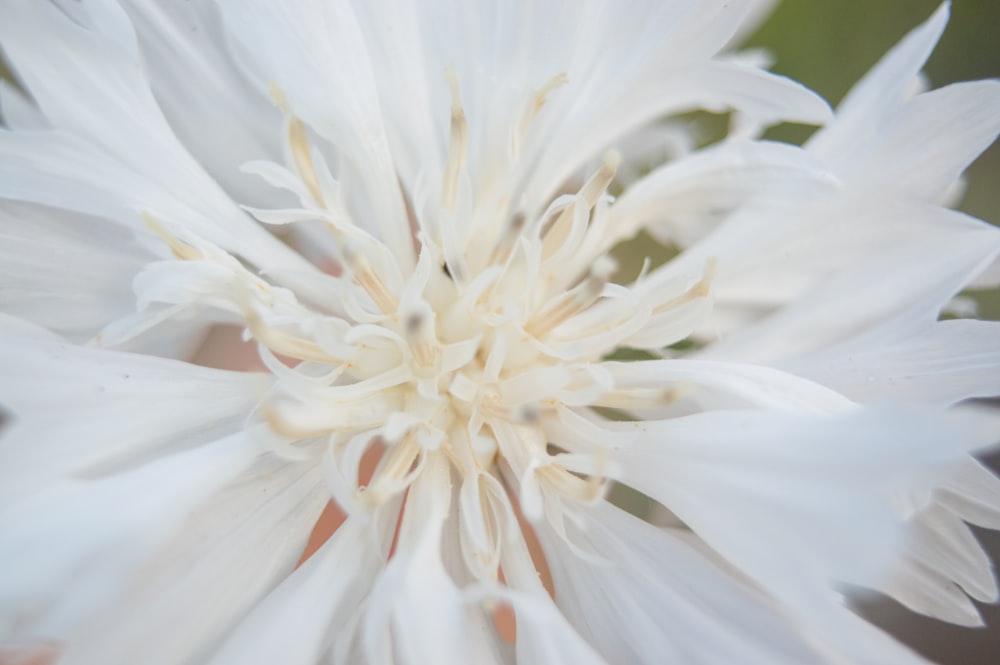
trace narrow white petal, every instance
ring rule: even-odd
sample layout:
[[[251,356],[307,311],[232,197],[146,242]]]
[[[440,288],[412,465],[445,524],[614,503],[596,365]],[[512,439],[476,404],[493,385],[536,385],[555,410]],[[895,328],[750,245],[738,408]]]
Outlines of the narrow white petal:
[[[349,518],[317,552],[262,600],[240,624],[208,662],[212,665],[239,665],[283,663],[289,665],[311,665],[317,662],[332,640],[353,617],[370,589],[376,573],[382,563],[376,544],[376,538],[364,524]]]
[[[837,580],[863,584],[883,576],[902,539],[904,524],[892,498],[898,493],[925,492],[946,480],[961,464],[967,451],[995,442],[996,422],[987,412],[921,413],[888,409],[834,417],[799,416],[765,412],[717,412],[653,423],[636,423],[636,428],[647,432],[647,440],[622,447],[615,459],[625,467],[623,480],[663,503],[724,557],[781,600],[805,615],[829,607],[829,586]]]
[[[942,307],[1000,252],[1000,233],[995,228],[947,210],[902,202],[860,213],[872,223],[871,237],[887,239],[877,227],[908,219],[915,225],[910,234],[897,240],[889,252],[876,251],[880,244],[843,243],[844,252],[831,252],[813,266],[806,265],[812,252],[796,254],[788,276],[791,283],[809,287],[801,291],[782,294],[791,302],[771,316],[733,332],[706,350],[706,355],[761,362],[791,357],[852,339],[895,319],[898,325],[924,325],[936,319]],[[724,275],[725,258],[720,256],[719,299],[727,298],[727,289],[734,300],[759,300],[769,297],[765,282],[756,282],[752,272],[779,284],[772,296],[781,301],[780,267],[786,262],[748,272],[746,285],[740,286],[737,274]],[[822,241],[822,233],[810,238],[795,234],[809,244]],[[833,256],[848,268],[835,268],[828,263]],[[759,299],[750,289],[757,284]],[[847,224],[839,233],[848,233]]]
[[[150,665],[180,665],[205,660],[233,627],[293,569],[304,548],[310,530],[329,497],[314,466],[265,457],[192,513],[156,557],[134,578],[113,604],[94,614],[68,639],[61,664],[82,665],[93,663],[146,663]]]
[[[603,659],[571,625],[551,600],[547,596],[519,593],[510,593],[502,596],[513,607],[517,617],[517,631],[516,652],[518,665],[608,665],[615,661]]]
[[[595,155],[626,134],[658,118],[699,109],[721,111],[736,109],[754,118],[762,125],[773,124],[781,119],[814,124],[822,122],[831,117],[829,107],[811,91],[787,79],[756,69],[730,63],[713,61],[690,65],[652,80],[643,81],[621,95],[614,105],[592,121],[589,127],[574,126],[574,141],[559,151],[552,149],[537,167],[537,172],[547,176],[532,185],[532,191],[538,193],[555,191],[556,185],[572,174],[571,166],[576,166]]]
[[[367,196],[367,204],[374,213],[373,227],[390,248],[406,273],[412,268],[415,259],[406,215],[385,133],[380,106],[367,48],[354,11],[346,1],[333,3],[305,0],[291,5],[278,5],[268,2],[220,2],[219,6],[229,38],[256,78],[262,93],[273,83],[282,91],[290,105],[290,111],[335,145],[362,177]]]
[[[957,474],[945,484],[939,493],[938,500],[942,506],[946,507],[967,522],[992,529],[1000,529],[1000,479],[981,463],[973,459],[968,459]]]
[[[715,221],[755,196],[774,196],[792,192],[799,197],[805,187],[822,192],[836,190],[837,183],[827,171],[807,153],[792,146],[777,143],[733,141],[697,152],[654,170],[634,184],[623,194],[611,209],[610,231],[614,234],[609,243],[627,238],[645,226],[659,238],[688,245],[711,230]]]
[[[934,323],[919,330],[900,329],[897,325],[885,326],[886,330],[876,329],[846,344],[820,350],[786,364],[785,369],[818,382],[860,402],[878,399],[892,399],[918,402],[955,403],[966,399],[1000,396],[1000,322],[952,320]]]
[[[795,620],[777,610],[773,602],[718,567],[674,534],[650,525],[605,502],[587,511],[586,522],[579,531],[578,544],[605,561],[597,562],[582,560],[559,535],[544,527],[538,531],[552,568],[557,603],[579,632],[610,662],[712,664],[724,662],[774,663],[828,662],[808,644]]]
[[[4,368],[4,380],[0,384],[0,398],[11,419],[0,436],[0,496],[4,505],[62,478],[90,476],[137,464],[162,454],[187,449],[240,430],[268,383],[264,375],[216,371],[179,362],[126,353],[85,349],[43,337],[44,331],[19,325],[17,319],[0,318],[0,363]]]
[[[358,639],[366,662],[405,665],[436,663],[460,665],[472,662],[491,663],[494,651],[489,636],[483,634],[481,612],[455,584],[445,569],[442,558],[442,533],[452,495],[449,464],[439,454],[429,456],[423,473],[416,479],[408,492],[394,556],[376,580],[359,619]],[[358,662],[349,658],[353,638],[348,635],[341,635],[335,651],[338,663]]]
[[[5,128],[17,130],[39,130],[48,128],[49,124],[37,106],[20,90],[5,79],[0,81],[0,120]]]
[[[750,407],[786,411],[833,413],[850,408],[853,402],[822,384],[804,380],[792,374],[757,365],[685,359],[673,359],[660,361],[607,362],[600,365],[610,373],[616,389],[609,397],[623,393],[613,406],[629,409],[629,390],[675,390],[680,397],[694,399],[703,409],[745,408]],[[608,395],[597,403],[608,400]]]
[[[907,549],[910,557],[959,585],[970,596],[984,603],[997,601],[998,591],[989,558],[967,525],[954,513],[939,506],[932,506],[915,517],[911,526]]]
[[[0,551],[2,575],[0,613],[7,618],[3,632],[45,638],[64,638],[93,612],[111,601],[122,592],[123,585],[167,543],[190,511],[200,506],[208,497],[237,476],[267,449],[260,439],[255,440],[252,433],[240,433],[118,473],[97,478],[71,479],[49,484],[0,512],[0,527],[5,535]]]
[[[186,2],[178,3],[167,0],[128,0],[122,3],[134,23],[152,91],[173,132],[199,163],[237,202],[256,206],[273,205],[283,199],[274,192],[259,186],[253,178],[239,172],[239,164],[256,159],[280,159],[281,115],[266,97],[248,84],[229,55],[211,3]]]
[[[130,233],[108,222],[62,211],[4,201],[0,206],[0,281],[5,285],[0,291],[0,307],[4,312],[30,320],[79,342],[87,341],[111,321],[135,310],[135,297],[130,288],[132,279],[145,262],[155,257],[136,246]]]
[[[993,143],[1000,131],[1000,81],[976,81],[955,84],[916,96],[891,118],[879,134],[875,145],[866,145],[857,137],[850,137],[851,144],[864,147],[860,154],[844,157],[842,162],[828,164],[858,189],[872,189],[893,190],[935,203],[946,203],[964,171],[975,158]]]
[[[872,113],[877,118],[896,109],[908,99],[914,88],[914,82],[943,32],[949,16],[949,2],[944,2],[930,19],[910,33],[881,60],[849,93],[838,108],[836,120],[809,141],[809,149],[826,160],[836,163],[843,153],[859,145],[869,144],[885,126],[882,122],[873,122]]]
[[[24,132],[22,136],[2,136],[0,152],[4,156],[0,192],[6,196],[101,214],[74,201],[104,196],[107,204],[131,211],[134,225],[141,226],[138,211],[168,217],[168,223],[197,225],[208,237],[256,262],[305,269],[304,262],[268,235],[237,208],[177,141],[151,94],[137,52],[122,43],[120,30],[131,26],[101,22],[91,28],[75,22],[52,3],[14,0],[0,5],[0,38],[15,70],[52,126],[73,138],[54,139],[41,132]],[[162,207],[164,194],[175,200],[170,207],[182,214],[165,215]],[[44,47],[49,43],[60,43],[60,49]],[[89,112],[79,112],[84,104]]]

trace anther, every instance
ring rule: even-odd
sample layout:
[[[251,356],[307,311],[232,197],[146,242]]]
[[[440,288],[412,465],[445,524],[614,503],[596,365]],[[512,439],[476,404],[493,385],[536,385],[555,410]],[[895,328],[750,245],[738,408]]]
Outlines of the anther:
[[[273,352],[287,357],[305,361],[312,361],[327,364],[339,364],[346,361],[335,357],[325,351],[315,342],[311,340],[300,338],[264,324],[259,315],[247,305],[244,309],[244,317],[247,328],[255,339]]]
[[[554,76],[541,88],[536,92],[529,120],[535,116],[541,109],[547,101],[547,98],[550,92],[568,83],[569,78],[565,71]]]
[[[163,239],[168,245],[175,258],[183,260],[198,260],[204,258],[202,254],[195,248],[188,244],[183,242],[170,233],[156,218],[149,213],[145,212],[141,212],[140,214],[148,228]]]
[[[350,243],[345,243],[342,249],[342,253],[345,264],[357,281],[382,311],[387,314],[393,313],[397,310],[398,304],[396,298],[388,288],[372,267],[367,257]]]
[[[291,154],[297,171],[317,205],[322,208],[326,207],[319,179],[315,169],[304,123],[292,114],[283,91],[272,81],[269,87],[269,96],[285,117],[287,139]]]
[[[547,102],[548,96],[553,90],[568,83],[570,77],[565,73],[559,73],[553,77],[534,94],[531,102],[524,111],[518,124],[516,133],[512,139],[512,149],[514,156],[518,153],[520,144],[524,141],[531,123]]]
[[[415,310],[406,315],[403,322],[405,335],[408,345],[418,365],[425,368],[433,366],[437,358],[437,344],[432,324],[433,318],[433,313],[429,311]]]
[[[614,179],[621,161],[621,155],[616,151],[608,151],[604,156],[602,166],[590,178],[578,192],[575,201],[565,208],[562,212],[554,221],[550,221],[541,229],[540,236],[547,241],[547,250],[552,250],[556,244],[561,244],[571,225],[578,205],[584,204],[588,210],[592,209]],[[545,255],[551,253],[546,250]],[[559,232],[552,233],[555,229]]]
[[[700,280],[684,293],[663,303],[655,308],[654,312],[659,313],[679,306],[700,298],[707,297],[711,290],[711,284],[714,278],[717,268],[717,260],[714,258],[709,258],[706,263],[706,267]]]
[[[537,337],[544,335],[574,315],[584,310],[597,300],[617,268],[616,262],[607,255],[597,258],[585,279],[575,287],[554,300],[534,319],[525,326],[525,331]]]
[[[362,493],[358,495],[359,500],[369,505],[376,506],[381,504],[407,487],[411,478],[414,465],[423,449],[410,437],[406,437],[389,449],[374,477]]]
[[[553,489],[574,500],[584,504],[592,504],[600,500],[606,495],[609,484],[608,479],[598,474],[589,475],[585,478],[578,477],[557,464],[549,464],[538,469],[537,474],[546,480]]]
[[[526,217],[523,212],[519,212],[512,216],[505,225],[491,252],[488,264],[492,265],[504,262],[509,257],[517,239],[525,227]]]
[[[457,194],[459,175],[464,167],[467,153],[468,135],[468,129],[465,114],[461,105],[458,76],[454,67],[450,67],[445,71],[445,76],[450,89],[451,99],[451,118],[449,142],[443,177],[441,200],[442,207],[451,212],[454,208]]]

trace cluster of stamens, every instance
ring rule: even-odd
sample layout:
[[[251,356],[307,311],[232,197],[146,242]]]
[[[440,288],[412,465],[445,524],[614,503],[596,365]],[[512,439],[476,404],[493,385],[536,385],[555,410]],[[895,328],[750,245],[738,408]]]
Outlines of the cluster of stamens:
[[[609,451],[567,454],[550,442],[545,425],[565,407],[614,400],[615,388],[599,366],[603,356],[633,339],[667,311],[708,297],[710,269],[668,299],[659,298],[650,288],[644,298],[611,281],[617,268],[601,241],[619,156],[611,151],[575,194],[556,197],[542,213],[530,213],[513,206],[509,197],[489,202],[497,217],[481,223],[482,233],[456,256],[442,220],[414,220],[418,259],[410,275],[385,270],[393,254],[380,240],[346,221],[350,218],[323,184],[334,180],[322,160],[315,159],[306,125],[293,114],[280,90],[272,87],[272,98],[285,116],[285,138],[292,168],[311,200],[303,200],[303,218],[325,220],[336,243],[334,279],[348,316],[325,313],[300,303],[294,294],[254,275],[235,259],[197,239],[177,238],[151,217],[146,220],[169,243],[177,260],[217,262],[232,273],[225,296],[277,379],[260,412],[273,431],[290,441],[286,451],[322,457],[334,497],[348,512],[375,510],[406,491],[430,456],[443,455],[460,478],[480,483],[484,473],[509,494],[520,494],[520,509],[530,518],[539,518],[543,496],[559,496],[572,502],[592,502],[603,497],[614,463]],[[458,212],[457,190],[466,165],[468,133],[456,74],[450,71],[451,127],[440,192],[441,219]],[[523,136],[552,91],[567,81],[559,75],[531,98],[516,126]],[[497,492],[483,494],[474,524],[489,524]],[[360,466],[377,449],[379,460],[367,481]],[[474,549],[477,557],[494,562],[495,554]]]

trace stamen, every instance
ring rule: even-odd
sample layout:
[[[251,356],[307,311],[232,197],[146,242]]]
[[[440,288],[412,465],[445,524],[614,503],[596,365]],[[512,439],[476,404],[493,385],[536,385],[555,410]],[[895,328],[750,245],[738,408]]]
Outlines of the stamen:
[[[597,300],[610,278],[617,269],[617,263],[607,255],[597,258],[592,266],[587,277],[574,288],[558,297],[535,318],[525,326],[525,331],[536,337],[544,335],[574,315],[584,310]]]
[[[488,265],[498,264],[506,261],[509,257],[517,239],[523,230],[526,222],[526,215],[522,212],[518,212],[505,224],[497,243],[493,248],[488,261]]]
[[[408,345],[418,365],[425,368],[433,366],[438,358],[437,347],[433,328],[430,324],[432,320],[432,313],[416,310],[406,315],[404,323],[405,334]]]
[[[519,152],[520,145],[523,143],[532,122],[546,103],[550,92],[568,83],[570,78],[564,71],[552,77],[547,83],[537,90],[530,105],[525,109],[517,126],[517,132],[512,138],[512,153],[515,157]]]
[[[325,351],[314,341],[298,337],[265,325],[258,314],[248,307],[244,307],[244,316],[247,328],[256,340],[275,353],[299,360],[312,361],[326,364],[337,365],[344,363],[344,359],[334,357]]]
[[[468,136],[468,129],[465,114],[461,104],[458,76],[454,67],[450,67],[445,71],[445,76],[450,89],[451,99],[451,126],[448,150],[444,171],[441,198],[442,207],[449,211],[454,210],[457,193],[459,175],[464,167],[467,154]]]
[[[660,408],[676,403],[692,392],[692,384],[681,384],[668,388],[654,388],[644,389],[640,388],[616,390],[602,395],[593,405],[624,410],[651,409]]]
[[[407,487],[414,476],[413,469],[414,464],[423,450],[412,438],[408,436],[387,450],[381,466],[377,470],[372,480],[364,490],[359,493],[359,498],[368,505],[378,506]]]
[[[146,212],[141,212],[140,214],[145,223],[150,230],[159,236],[168,244],[174,257],[181,260],[199,260],[204,258],[201,252],[190,245],[183,242],[174,236],[152,215]]]
[[[299,441],[323,435],[329,433],[329,428],[325,427],[317,428],[306,428],[297,423],[296,419],[287,417],[276,405],[264,401],[260,408],[260,414],[263,419],[275,433]]]
[[[574,475],[556,464],[549,464],[538,469],[536,473],[550,483],[551,487],[564,495],[584,504],[592,504],[605,496],[609,483],[608,479],[598,475],[592,475],[582,478]]]
[[[654,313],[659,313],[679,306],[700,298],[708,296],[711,290],[711,284],[714,278],[717,268],[717,260],[714,258],[709,258],[706,262],[706,266],[701,279],[684,293],[661,304],[654,309]]]
[[[592,209],[614,179],[621,161],[621,155],[616,151],[608,151],[604,156],[603,165],[591,177],[578,192],[576,200],[566,207],[554,221],[550,220],[540,231],[540,236],[544,241],[543,256],[549,256],[559,246],[564,242],[570,231],[577,207],[582,202],[588,211]]]
[[[387,314],[394,313],[399,307],[395,296],[388,288],[372,267],[367,257],[350,243],[345,243],[343,247],[343,256],[346,266],[352,273],[357,281],[382,311]]]
[[[554,76],[541,88],[537,91],[534,99],[534,103],[528,120],[530,121],[541,109],[547,101],[548,94],[555,89],[569,83],[569,78],[566,72],[562,72]]]
[[[284,115],[287,126],[286,132],[291,154],[297,171],[317,205],[322,208],[326,208],[321,186],[312,157],[305,126],[303,122],[292,114],[283,91],[272,81],[269,87],[269,95],[274,103]]]

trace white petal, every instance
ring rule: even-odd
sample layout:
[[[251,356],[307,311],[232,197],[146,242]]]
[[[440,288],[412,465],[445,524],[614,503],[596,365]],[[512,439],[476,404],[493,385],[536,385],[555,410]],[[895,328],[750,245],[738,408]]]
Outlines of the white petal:
[[[3,632],[46,638],[62,638],[93,612],[119,594],[123,584],[167,542],[189,513],[253,462],[267,448],[250,433],[240,432],[194,449],[170,455],[128,471],[98,478],[69,479],[49,484],[0,512],[0,527],[5,535],[0,553],[2,575],[0,607],[7,621]]]
[[[375,536],[361,523],[349,518],[313,556],[288,577],[252,610],[209,661],[210,665],[283,663],[289,665],[311,665],[318,662],[325,648],[350,620],[368,592],[382,560],[375,546]]]
[[[963,461],[966,451],[995,442],[998,429],[988,412],[939,413],[890,410],[860,411],[847,416],[821,417],[761,412],[716,412],[654,423],[635,423],[636,428],[647,432],[647,440],[621,448],[615,458],[624,468],[624,481],[663,503],[730,562],[803,616],[815,618],[830,607],[828,586],[836,580],[864,584],[883,575],[901,541],[904,526],[893,497],[898,493],[926,492],[947,479]]]
[[[836,181],[807,153],[792,146],[777,143],[730,141],[692,154],[653,171],[630,187],[612,206],[610,228],[614,234],[609,243],[627,238],[646,226],[656,237],[688,245],[710,231],[715,217],[721,217],[754,196],[778,196],[788,191],[814,188],[821,192],[836,190]]]
[[[628,390],[668,390],[672,388],[685,397],[693,397],[703,409],[747,408],[752,407],[783,411],[833,413],[850,408],[854,403],[819,383],[804,381],[795,375],[756,365],[684,359],[672,359],[660,361],[607,362],[599,365],[610,373],[616,389],[612,397],[619,391],[624,392],[620,400],[616,400],[614,406],[628,409]],[[596,403],[607,403],[607,395]]]
[[[306,0],[291,5],[278,5],[268,2],[219,2],[222,17],[230,40],[264,89],[273,81],[285,94],[293,113],[334,144],[361,175],[375,217],[374,224],[382,241],[390,247],[406,274],[413,267],[415,258],[405,211],[382,120],[382,116],[366,44],[353,10],[347,2],[332,3]]]
[[[49,128],[49,124],[40,111],[22,91],[15,87],[4,78],[0,83],[0,119],[5,127],[16,130],[37,130]]]
[[[906,101],[912,93],[915,79],[938,41],[948,21],[950,3],[944,2],[929,20],[911,32],[880,61],[850,92],[837,109],[836,120],[809,140],[809,149],[831,163],[837,163],[844,152],[877,142],[878,133],[886,126],[882,123],[872,122],[872,114],[879,116],[896,109]]]
[[[13,67],[52,126],[73,137],[50,138],[47,132],[24,132],[18,137],[4,132],[0,150],[5,156],[0,195],[99,214],[104,212],[85,205],[104,195],[104,205],[130,211],[134,225],[142,227],[137,212],[143,210],[160,217],[165,196],[173,200],[168,223],[188,224],[205,232],[205,236],[253,261],[303,269],[304,262],[251,221],[226,196],[176,140],[153,99],[136,53],[122,44],[121,35],[96,32],[78,24],[49,2],[14,0],[0,5],[0,38]],[[44,46],[53,43],[61,44],[59,49]],[[103,21],[97,30],[110,27]]]
[[[783,118],[806,123],[820,123],[830,116],[829,107],[813,93],[791,81],[760,70],[724,62],[705,62],[688,66],[653,79],[635,83],[633,88],[622,92],[611,107],[584,127],[573,123],[574,140],[561,151],[551,150],[537,168],[539,181],[532,184],[533,192],[549,192],[574,172],[569,167],[578,165],[598,153],[624,134],[663,116],[701,109],[723,111],[735,108],[758,119],[761,124],[772,124]]]
[[[1000,252],[1000,233],[993,227],[948,210],[923,205],[884,201],[869,208],[850,205],[859,215],[841,226],[835,235],[843,249],[838,253],[835,244],[821,257],[818,243],[829,237],[822,233],[796,233],[784,240],[805,243],[809,251],[792,251],[793,245],[775,245],[769,248],[771,256],[780,255],[772,266],[761,265],[742,274],[738,269],[726,274],[726,257],[719,257],[718,299],[753,301],[795,300],[772,316],[735,331],[705,351],[706,355],[761,362],[790,357],[851,339],[896,318],[898,325],[919,325],[936,319],[941,308]],[[888,251],[880,251],[888,228],[907,221],[913,226],[908,234],[897,239]],[[850,242],[851,226],[866,219],[870,225],[867,232],[860,227]],[[781,292],[783,275],[789,283],[807,290]],[[711,236],[701,251],[708,251],[715,241]],[[829,264],[832,260],[841,261],[840,269]],[[826,213],[816,218],[830,221]],[[765,260],[767,252],[753,260]],[[771,293],[768,284],[776,285]]]
[[[0,318],[0,357],[5,375],[0,385],[0,400],[11,416],[0,441],[0,495],[5,505],[60,478],[98,474],[140,463],[152,457],[211,441],[241,429],[246,417],[260,398],[268,382],[263,375],[219,371],[146,356],[81,348],[44,338],[38,329],[25,329],[16,319]]]
[[[768,663],[828,663],[798,634],[801,630],[792,617],[782,615],[770,600],[725,572],[673,534],[650,525],[607,503],[589,509],[579,534],[580,544],[606,561],[597,564],[580,559],[560,537],[545,527],[538,530],[552,569],[557,603],[579,632],[610,662],[710,664],[729,662]]]
[[[855,152],[838,156],[839,161],[825,161],[827,165],[858,190],[893,190],[927,201],[945,204],[967,166],[994,142],[1000,130],[1000,81],[978,81],[953,84],[941,89],[917,95],[898,111],[885,119],[877,134],[868,141],[858,136],[844,136],[843,153],[853,146]],[[879,125],[873,118],[867,117],[866,122]]]
[[[818,382],[860,402],[882,399],[916,402],[954,403],[967,399],[1000,395],[1000,322],[953,320],[934,323],[917,330],[893,324],[871,331],[849,343],[818,351],[788,363],[785,369]]]
[[[329,496],[324,490],[317,469],[309,464],[291,464],[274,456],[263,458],[191,515],[158,555],[127,587],[124,594],[102,611],[96,613],[69,639],[61,664],[80,665],[91,663],[142,663],[152,665],[182,665],[206,658],[238,621],[275,586],[292,571],[305,546],[307,537]]]
[[[282,119],[279,112],[265,96],[250,86],[230,59],[211,3],[186,2],[178,3],[167,0],[128,0],[123,3],[134,23],[153,93],[167,121],[185,147],[233,198],[244,204],[259,206],[280,204],[282,198],[239,171],[239,164],[256,159],[280,159]]]
[[[945,576],[907,558],[895,565],[890,577],[876,585],[877,589],[913,611],[940,620],[967,627],[979,627],[984,625],[977,607],[960,587]]]
[[[936,501],[967,522],[993,529],[1000,529],[1000,479],[982,464],[974,459],[970,459],[965,462],[960,470],[940,491]]]
[[[511,592],[500,596],[513,607],[517,618],[517,631],[516,652],[518,665],[607,665],[612,662],[601,657],[570,624],[548,597],[522,593]]]
[[[359,620],[359,639],[367,663],[416,665],[435,663],[462,665],[466,663],[491,662],[492,649],[489,638],[481,633],[482,621],[475,618],[480,612],[458,588],[445,570],[442,558],[442,530],[446,521],[452,496],[449,463],[439,454],[429,454],[424,470],[412,484],[407,495],[394,556],[377,579]],[[337,646],[337,663],[357,662],[357,658],[349,660],[349,636],[342,635]]]
[[[910,557],[959,585],[970,596],[984,603],[991,603],[997,600],[997,588],[989,558],[977,541],[972,532],[958,516],[942,507],[932,506],[914,518],[907,548]]]
[[[79,342],[87,341],[111,321],[135,310],[135,298],[129,285],[145,262],[156,257],[136,245],[130,233],[108,222],[66,212],[4,201],[0,206],[0,281],[5,285],[0,291],[0,307],[4,312],[30,320]]]

